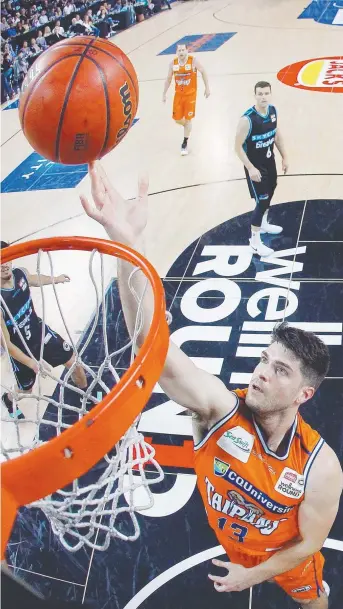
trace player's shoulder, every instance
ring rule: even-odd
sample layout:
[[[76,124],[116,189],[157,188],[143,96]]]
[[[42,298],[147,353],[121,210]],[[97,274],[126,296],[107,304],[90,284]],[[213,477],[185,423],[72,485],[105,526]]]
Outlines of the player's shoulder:
[[[338,472],[342,473],[342,468],[338,457],[335,452],[330,445],[323,440],[323,444],[316,461],[323,470],[334,472]]]
[[[26,279],[28,279],[28,272],[26,268],[22,267],[14,267],[12,271],[15,277],[15,278],[19,279],[23,277]]]
[[[243,113],[242,118],[245,117],[250,117],[255,114],[255,108],[252,106],[249,108]]]
[[[339,496],[342,491],[343,485],[343,474],[341,465],[338,457],[332,448],[324,441],[321,449],[308,472],[307,490],[313,490],[319,488],[321,492],[327,488],[331,489],[335,487]]]

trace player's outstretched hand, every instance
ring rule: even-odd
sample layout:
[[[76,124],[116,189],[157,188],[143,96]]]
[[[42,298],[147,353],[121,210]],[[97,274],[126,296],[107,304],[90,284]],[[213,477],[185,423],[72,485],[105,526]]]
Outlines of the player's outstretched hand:
[[[51,367],[45,360],[41,360],[39,363],[38,361],[31,359],[32,363],[31,367],[33,371],[37,374],[40,372],[42,377],[44,378],[46,377],[46,373],[51,371]]]
[[[253,167],[250,169],[249,170],[249,175],[252,181],[259,182],[261,182],[261,174],[259,170],[257,168]]]
[[[205,98],[208,98],[210,95],[210,89],[205,89],[204,94]]]
[[[289,166],[288,160],[286,158],[282,158],[282,170],[284,174],[287,174]]]
[[[163,103],[166,103],[167,98],[166,95],[163,95],[162,100]]]
[[[70,282],[70,278],[69,276],[65,274],[61,274],[55,279],[55,283],[63,283]]]
[[[92,205],[84,195],[80,196],[81,203],[87,215],[101,224],[105,229],[110,239],[114,241],[134,247],[145,228],[147,223],[148,201],[148,177],[140,178],[138,185],[138,196],[133,200],[125,200],[115,189],[108,178],[105,171],[99,162],[89,164],[89,173],[91,181],[91,190],[94,204]]]

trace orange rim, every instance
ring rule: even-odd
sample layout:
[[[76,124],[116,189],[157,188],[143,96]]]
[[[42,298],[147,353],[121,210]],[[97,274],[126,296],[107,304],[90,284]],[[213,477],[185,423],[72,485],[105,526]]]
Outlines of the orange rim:
[[[52,251],[69,249],[91,251],[95,249],[102,253],[121,258],[140,268],[151,284],[154,294],[154,310],[149,332],[132,365],[104,399],[79,421],[60,435],[28,453],[1,463],[2,509],[2,538],[1,545],[3,558],[18,508],[46,496],[67,485],[90,469],[116,444],[139,414],[148,400],[164,366],[169,344],[169,331],[165,315],[165,300],[162,282],[153,266],[142,256],[130,248],[117,243],[101,239],[81,237],[55,237],[30,241],[1,250],[1,264],[26,255],[34,254],[39,250]],[[73,455],[67,458],[66,454]]]

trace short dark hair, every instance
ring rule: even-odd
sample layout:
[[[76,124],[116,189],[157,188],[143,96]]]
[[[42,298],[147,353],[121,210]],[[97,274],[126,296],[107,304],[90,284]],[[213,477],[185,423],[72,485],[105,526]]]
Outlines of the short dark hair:
[[[8,247],[9,247],[9,243],[5,242],[6,241],[2,241],[0,242],[1,244],[1,249]]]
[[[300,362],[300,367],[302,375],[308,380],[316,390],[319,386],[324,379],[328,371],[330,363],[330,357],[328,347],[313,333],[289,326],[287,322],[282,322],[274,327],[271,342],[277,342],[281,344],[292,353]]]
[[[256,83],[254,89],[255,94],[256,94],[257,88],[265,88],[269,87],[271,91],[271,84],[269,82],[265,81],[260,81]]]

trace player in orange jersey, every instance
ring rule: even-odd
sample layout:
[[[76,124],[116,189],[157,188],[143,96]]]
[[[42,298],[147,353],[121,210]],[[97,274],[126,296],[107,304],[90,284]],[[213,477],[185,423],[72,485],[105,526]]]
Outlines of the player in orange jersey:
[[[204,95],[207,99],[210,94],[209,84],[207,74],[204,68],[194,56],[188,54],[187,44],[177,44],[177,56],[170,65],[163,93],[163,102],[166,102],[166,95],[172,81],[173,75],[175,79],[175,93],[173,105],[173,118],[177,124],[182,125],[184,129],[184,137],[181,149],[181,155],[183,156],[188,154],[187,144],[192,130],[192,120],[195,115],[197,88],[197,71],[201,72],[205,87]]]
[[[240,591],[264,581],[273,580],[305,609],[328,609],[328,599],[322,576],[324,559],[320,551],[336,518],[343,482],[342,471],[336,455],[315,430],[305,423],[298,411],[300,406],[312,397],[326,375],[329,365],[329,353],[324,343],[312,333],[291,327],[284,323],[274,330],[271,343],[263,352],[247,390],[229,391],[221,380],[199,368],[171,341],[164,369],[158,382],[168,397],[193,412],[193,429],[195,448],[195,467],[198,477],[198,486],[205,505],[209,523],[229,556],[230,562],[212,561],[215,565],[225,569],[225,574],[209,576],[218,592]],[[81,201],[87,214],[103,225],[110,239],[143,251],[144,241],[143,233],[147,223],[147,181],[141,181],[136,201],[125,201],[113,188],[99,163],[89,168],[95,208],[82,196]],[[118,269],[119,292],[127,326],[131,336],[134,332],[137,307],[137,295],[144,301],[140,304],[143,315],[142,329],[138,339],[139,346],[149,330],[154,304],[151,288],[147,287],[145,276],[126,262],[119,260]]]

